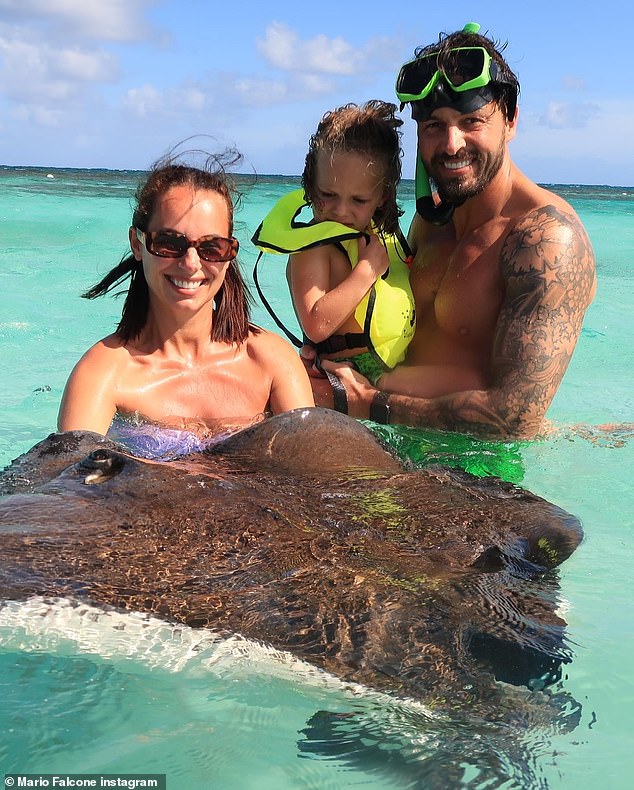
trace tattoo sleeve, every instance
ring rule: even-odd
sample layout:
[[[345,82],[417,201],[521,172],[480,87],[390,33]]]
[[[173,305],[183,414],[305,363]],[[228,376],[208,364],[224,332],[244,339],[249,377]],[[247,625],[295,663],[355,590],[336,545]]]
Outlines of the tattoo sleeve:
[[[463,392],[435,399],[421,400],[396,396],[392,398],[394,416],[407,422],[491,436],[532,436],[538,431],[570,361],[581,330],[585,312],[592,299],[595,283],[594,257],[590,242],[581,223],[574,213],[549,205],[535,210],[519,220],[505,239],[500,256],[500,270],[506,289],[497,324],[492,351],[493,382],[487,391]]]

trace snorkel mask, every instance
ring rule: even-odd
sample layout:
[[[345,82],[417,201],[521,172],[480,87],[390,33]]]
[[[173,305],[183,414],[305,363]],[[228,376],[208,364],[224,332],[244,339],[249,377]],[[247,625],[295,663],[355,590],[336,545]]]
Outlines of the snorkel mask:
[[[412,108],[412,118],[417,121],[429,119],[436,108],[449,107],[463,114],[468,114],[499,98],[499,84],[513,88],[507,108],[508,117],[514,117],[517,94],[517,84],[510,82],[485,48],[478,46],[453,47],[443,52],[439,63],[439,50],[424,54],[404,64],[399,73],[396,83],[396,93],[403,107],[405,103],[410,103]],[[457,203],[435,204],[429,177],[418,151],[416,162],[416,210],[424,219],[436,225],[443,225],[449,221]],[[476,34],[480,28],[480,24],[469,22],[464,27],[462,32]]]

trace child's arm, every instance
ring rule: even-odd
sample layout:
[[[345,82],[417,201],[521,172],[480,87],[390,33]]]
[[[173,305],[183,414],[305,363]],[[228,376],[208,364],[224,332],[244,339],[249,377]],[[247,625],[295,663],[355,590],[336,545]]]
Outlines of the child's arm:
[[[388,268],[389,262],[385,248],[377,235],[371,233],[369,243],[362,237],[358,239],[359,259],[357,264],[340,283],[332,288],[332,256],[338,252],[333,245],[320,246],[292,255],[289,262],[289,281],[295,309],[303,330],[312,342],[320,342],[334,334],[354,312],[357,306],[374,283]]]

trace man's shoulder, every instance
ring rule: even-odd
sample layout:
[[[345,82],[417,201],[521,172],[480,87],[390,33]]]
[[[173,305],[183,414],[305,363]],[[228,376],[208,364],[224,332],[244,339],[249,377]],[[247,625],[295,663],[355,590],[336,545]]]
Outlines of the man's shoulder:
[[[532,234],[546,243],[557,244],[581,243],[589,248],[590,243],[584,226],[575,210],[569,203],[553,193],[543,189],[544,199],[517,212],[508,224],[507,237],[521,237],[525,239]]]
[[[511,222],[500,252],[500,270],[504,278],[534,278],[549,287],[557,282],[564,291],[566,282],[594,294],[595,272],[595,258],[590,239],[577,213],[567,201],[546,189],[541,189],[542,200],[518,213]]]
[[[449,243],[455,239],[455,230],[452,222],[450,221],[442,225],[437,225],[427,221],[421,217],[418,213],[415,213],[412,219],[409,230],[407,240],[413,254],[415,254],[419,247],[424,246]]]
[[[583,226],[575,210],[564,198],[548,187],[531,182],[525,175],[516,173],[510,200],[506,210],[511,219],[510,228],[541,223],[547,219],[552,227],[571,228],[585,233]]]

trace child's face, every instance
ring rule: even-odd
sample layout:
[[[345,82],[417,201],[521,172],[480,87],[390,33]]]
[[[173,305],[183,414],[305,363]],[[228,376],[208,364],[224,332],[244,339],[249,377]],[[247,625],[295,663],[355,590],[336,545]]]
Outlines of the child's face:
[[[366,231],[377,208],[382,205],[385,199],[383,183],[383,167],[367,155],[354,152],[332,152],[320,149],[317,153],[316,164],[316,198],[313,205],[313,211],[317,221],[332,220],[361,231]]]

